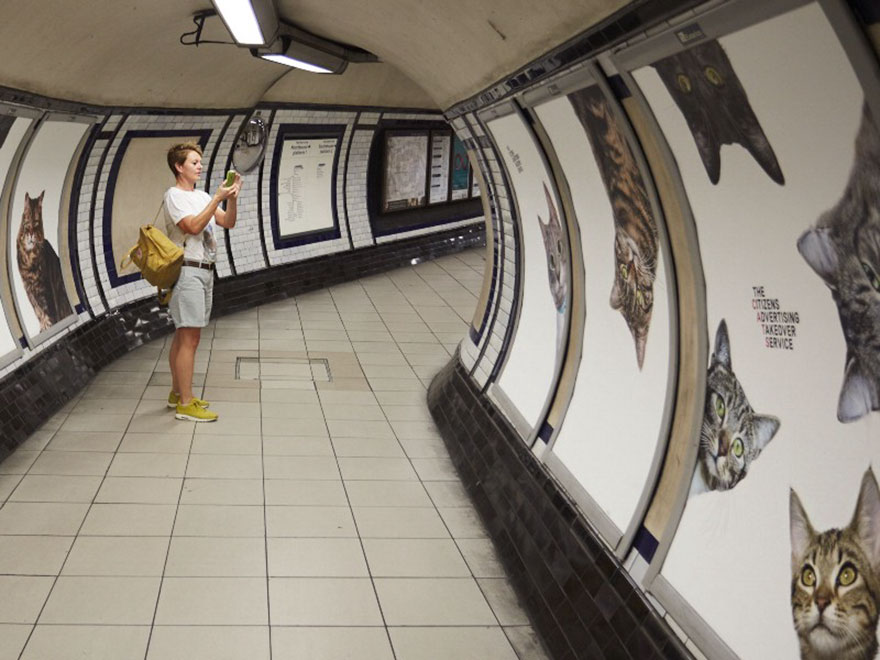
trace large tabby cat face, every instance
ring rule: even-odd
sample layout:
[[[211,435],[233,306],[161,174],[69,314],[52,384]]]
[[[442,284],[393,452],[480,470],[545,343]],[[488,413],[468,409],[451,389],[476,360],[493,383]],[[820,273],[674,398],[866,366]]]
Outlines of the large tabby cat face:
[[[781,422],[776,417],[756,414],[751,407],[741,386],[733,371],[726,322],[722,320],[717,330],[714,351],[707,377],[707,389],[698,456],[698,467],[708,490],[729,490],[745,478],[750,467],[777,432]]]
[[[814,228],[807,230],[798,240],[798,249],[811,268],[821,277],[830,289],[837,306],[847,348],[844,379],[839,398],[837,416],[841,422],[853,422],[874,410],[880,410],[880,205],[880,137],[866,105],[856,143],[856,158],[847,188],[838,204],[821,217]]]
[[[880,492],[871,468],[864,475],[853,518],[846,528],[816,533],[796,493],[792,490],[790,496],[791,564],[792,568],[791,599],[794,624],[804,658],[833,658],[837,660],[874,659],[877,649],[876,631],[880,601],[880,583],[877,578],[880,567]]]
[[[752,109],[746,93],[723,49],[717,41],[712,40],[660,60],[653,65],[668,90],[685,117],[711,182],[717,184],[720,177],[720,154],[722,145],[739,144],[748,150],[773,181],[784,185],[784,177],[772,148]]]
[[[44,236],[42,210],[42,203],[45,190],[36,198],[31,198],[28,193],[25,193],[25,201],[21,224],[19,229],[18,242],[20,248],[27,252],[32,251],[43,242]]]
[[[560,312],[564,311],[567,293],[568,261],[561,224],[555,204],[545,182],[544,189],[548,207],[549,221],[545,224],[538,215],[538,223],[540,227],[547,258],[548,274],[550,287],[556,309]]]

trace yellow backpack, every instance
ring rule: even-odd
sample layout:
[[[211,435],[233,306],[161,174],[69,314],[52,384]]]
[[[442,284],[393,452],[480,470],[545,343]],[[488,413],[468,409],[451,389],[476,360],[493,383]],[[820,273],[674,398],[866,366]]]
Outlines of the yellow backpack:
[[[184,254],[183,248],[177,245],[158,228],[151,224],[140,227],[138,241],[120,261],[120,271],[133,262],[140,271],[142,276],[145,280],[159,289],[159,299],[162,304],[166,304],[170,298],[170,290],[174,285],[179,277]]]

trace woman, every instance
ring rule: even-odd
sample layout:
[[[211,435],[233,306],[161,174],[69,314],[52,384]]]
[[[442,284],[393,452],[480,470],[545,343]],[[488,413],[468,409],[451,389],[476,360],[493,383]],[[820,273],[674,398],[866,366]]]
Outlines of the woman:
[[[206,326],[210,318],[216,254],[215,225],[229,229],[235,226],[237,214],[237,198],[241,185],[241,177],[236,173],[235,181],[230,187],[222,186],[212,196],[195,188],[202,172],[202,149],[196,143],[182,143],[170,148],[167,155],[168,164],[176,179],[176,185],[167,190],[164,197],[165,220],[169,237],[176,243],[184,246],[184,258],[180,276],[172,291],[169,308],[176,329],[171,347],[169,360],[172,374],[172,389],[168,398],[168,406],[176,408],[176,419],[200,422],[211,422],[218,418],[217,413],[207,410],[209,402],[194,397],[192,390],[195,354],[200,341],[201,328]],[[223,201],[227,202],[225,211],[220,205]]]

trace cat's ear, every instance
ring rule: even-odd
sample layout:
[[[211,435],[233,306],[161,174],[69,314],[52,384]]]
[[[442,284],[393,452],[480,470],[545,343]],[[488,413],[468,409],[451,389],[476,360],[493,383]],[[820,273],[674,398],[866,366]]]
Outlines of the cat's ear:
[[[25,194],[25,204],[29,204],[31,200],[31,199],[28,193],[26,191]]]
[[[637,356],[637,360],[639,369],[641,370],[643,365],[645,354],[647,338],[647,335],[643,334],[641,335],[634,335],[634,339]]]
[[[760,452],[766,447],[775,435],[781,424],[780,420],[776,417],[768,415],[755,415],[753,420],[756,444],[756,449]]]
[[[712,357],[712,363],[719,362],[727,368],[732,370],[731,354],[726,321],[722,319],[716,332],[714,350]]]
[[[877,382],[864,374],[858,361],[854,358],[850,358],[845,369],[844,380],[839,397],[837,415],[840,422],[848,423],[857,420],[880,406],[880,394]]]
[[[762,168],[774,182],[780,185],[784,185],[785,181],[784,177],[775,154],[757,119],[752,111],[754,119],[754,130],[746,131],[743,137],[746,149],[750,152],[755,159]]]
[[[862,478],[860,490],[853,519],[849,526],[856,532],[860,539],[863,547],[869,555],[869,560],[876,573],[880,568],[880,492],[872,468],[869,467]]]
[[[40,194],[36,201],[42,203],[44,197],[45,191],[44,189]]]
[[[792,574],[800,568],[801,561],[815,534],[807,515],[795,491],[790,488],[790,522],[791,556]]]
[[[823,227],[810,229],[804,232],[798,240],[797,248],[809,266],[832,288],[836,287],[835,276],[838,266],[838,260],[837,251],[833,242],[829,229]]]
[[[701,126],[697,127],[691,126],[692,132],[694,136],[696,144],[708,176],[713,185],[717,185],[720,179],[720,169],[721,165],[720,150],[721,146],[712,132],[708,128]]]

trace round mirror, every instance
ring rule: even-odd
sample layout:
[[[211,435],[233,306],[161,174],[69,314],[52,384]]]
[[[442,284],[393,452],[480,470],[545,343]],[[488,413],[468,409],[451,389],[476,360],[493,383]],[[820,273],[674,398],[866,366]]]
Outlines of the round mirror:
[[[234,168],[240,173],[248,173],[257,167],[263,159],[268,137],[268,128],[258,111],[242,126],[235,141],[232,158]]]

